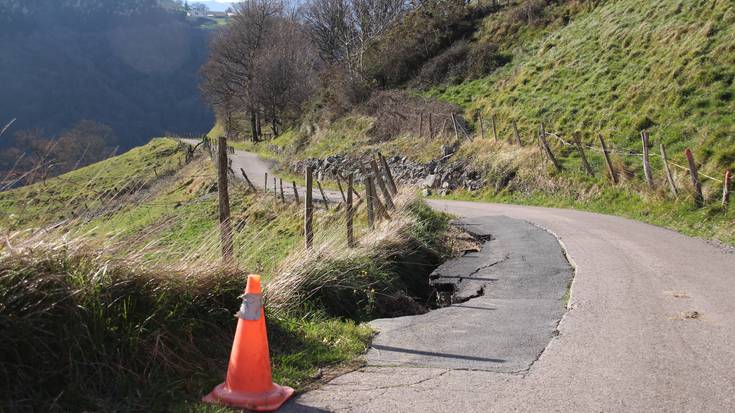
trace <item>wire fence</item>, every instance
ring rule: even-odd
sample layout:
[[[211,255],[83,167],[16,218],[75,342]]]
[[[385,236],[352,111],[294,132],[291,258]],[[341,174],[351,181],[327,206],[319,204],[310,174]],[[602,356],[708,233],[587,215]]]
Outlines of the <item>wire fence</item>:
[[[436,132],[439,134],[445,133],[447,121],[452,122],[449,129],[456,127],[455,133],[459,136],[471,140],[477,137],[462,123],[456,121],[456,117],[462,115],[458,113],[448,113],[422,112],[413,116],[419,120],[420,129],[419,134],[423,136],[423,126],[429,114],[438,119],[444,119],[445,123]],[[644,153],[631,150],[620,150],[610,143],[606,151],[599,147],[582,142],[572,143],[570,138],[565,139],[560,133],[545,131],[544,136],[553,138],[562,145],[576,149],[577,143],[581,147],[587,150],[602,154],[606,152],[621,157],[633,157],[641,159],[644,157]],[[667,164],[689,173],[690,168],[667,159]],[[712,181],[723,184],[724,180],[709,175],[698,171],[698,175]],[[497,136],[497,121],[493,117],[491,123],[492,129],[492,133]],[[478,120],[481,131],[487,126],[485,120],[481,116]],[[661,158],[661,155],[654,153],[649,153],[648,158]],[[428,133],[433,136],[434,132],[433,130]]]

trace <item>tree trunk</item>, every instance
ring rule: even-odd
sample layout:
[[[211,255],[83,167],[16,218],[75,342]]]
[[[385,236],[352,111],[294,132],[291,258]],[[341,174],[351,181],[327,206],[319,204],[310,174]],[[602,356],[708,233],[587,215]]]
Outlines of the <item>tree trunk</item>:
[[[255,143],[259,142],[258,141],[258,129],[257,125],[256,112],[253,110],[251,110],[251,125],[252,141]]]
[[[261,116],[259,111],[256,111],[256,124],[257,136],[258,140],[261,140],[262,136],[261,119],[262,121]]]

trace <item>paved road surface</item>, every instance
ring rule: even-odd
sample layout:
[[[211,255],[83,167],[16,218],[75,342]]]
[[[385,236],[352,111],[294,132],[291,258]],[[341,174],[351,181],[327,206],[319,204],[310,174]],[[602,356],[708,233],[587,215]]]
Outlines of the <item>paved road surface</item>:
[[[235,153],[228,156],[231,161],[231,167],[237,179],[244,180],[241,173],[241,169],[244,170],[253,185],[260,189],[264,188],[265,180],[265,173],[268,173],[268,183],[266,190],[273,193],[273,177],[278,175],[273,174],[272,169],[274,162],[267,160],[263,160],[253,153],[239,150],[236,150]],[[340,192],[326,189],[324,189],[325,195],[329,202],[339,202],[342,200]],[[293,198],[292,182],[283,181],[285,197]],[[313,194],[314,201],[321,201],[322,197],[314,181]],[[180,139],[184,142],[195,146],[200,141],[196,139]],[[302,186],[297,186],[299,192],[299,196],[303,199],[304,193]]]
[[[372,412],[477,412],[542,411],[735,412],[735,256],[732,252],[668,230],[616,217],[569,210],[451,201],[434,200],[429,203],[435,208],[467,218],[501,216],[526,221],[547,229],[559,237],[576,269],[568,311],[558,324],[558,335],[551,339],[538,360],[526,371],[507,372],[445,367],[370,366],[337,378],[320,389],[304,394],[289,403],[285,411],[315,412],[328,411]],[[254,174],[268,166],[254,158]],[[426,329],[426,336],[431,337],[432,329]]]
[[[500,215],[532,222],[554,232],[560,238],[576,268],[569,309],[558,326],[559,332],[528,371],[519,374],[444,368],[370,367],[339,377],[320,389],[301,396],[290,405],[293,411],[412,411],[431,412],[540,411],[735,412],[735,254],[668,230],[616,217],[569,210],[450,201],[430,201],[432,207],[466,217]]]
[[[550,341],[565,310],[565,296],[573,275],[573,270],[567,261],[555,237],[551,234],[527,222],[500,216],[462,219],[460,223],[476,235],[489,238],[479,251],[446,262],[432,273],[431,278],[436,287],[446,286],[454,290],[458,302],[451,306],[415,316],[376,320],[370,323],[378,332],[367,355],[368,366],[403,366],[482,370],[512,373],[526,372]]]

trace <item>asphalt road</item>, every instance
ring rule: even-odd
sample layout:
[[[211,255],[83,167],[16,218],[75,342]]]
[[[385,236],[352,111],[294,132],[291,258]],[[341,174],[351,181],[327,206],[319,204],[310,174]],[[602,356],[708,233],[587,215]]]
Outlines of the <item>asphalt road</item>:
[[[514,373],[525,372],[542,352],[555,333],[557,325],[565,311],[565,296],[574,271],[567,261],[555,236],[527,222],[500,216],[462,219],[459,223],[476,235],[489,238],[480,250],[446,262],[432,273],[431,280],[435,287],[444,286],[454,290],[454,305],[414,316],[375,320],[369,324],[378,332],[367,355],[368,366],[406,366],[480,370]]]
[[[319,389],[299,396],[286,406],[285,411],[311,412],[332,411],[367,412],[507,412],[511,411],[640,412],[735,412],[735,252],[661,228],[617,217],[570,210],[452,201],[430,200],[430,206],[468,219],[501,216],[532,223],[555,234],[564,246],[569,260],[576,268],[568,309],[537,360],[532,360],[528,368],[507,371],[426,364],[371,365],[339,377]],[[491,354],[497,338],[490,337],[492,332],[477,328],[478,344],[485,333],[487,353]],[[257,176],[268,169],[268,165],[254,158],[243,157]],[[423,328],[426,341],[442,327]]]
[[[234,154],[227,155],[231,162],[231,168],[236,179],[244,181],[241,171],[244,171],[253,185],[259,189],[265,188],[268,193],[274,193],[274,185],[273,178],[278,176],[273,174],[272,170],[274,162],[267,160],[263,160],[253,153],[239,150],[236,150]],[[340,192],[326,189],[323,189],[328,202],[339,202],[342,200]],[[293,193],[292,182],[283,181],[284,195],[289,198],[293,199]],[[314,200],[319,201],[323,200],[315,181],[314,183],[312,195]],[[201,141],[194,139],[181,139],[181,141],[191,145],[195,145]],[[304,187],[297,186],[300,198],[303,199],[304,193]],[[280,180],[276,187],[280,195]],[[266,172],[268,175],[267,187],[265,184]],[[318,201],[315,206],[319,206]],[[315,180],[318,178],[314,176]]]
[[[541,411],[608,412],[735,412],[735,253],[668,230],[621,218],[570,210],[451,201],[431,200],[433,208],[469,218],[499,215],[531,222],[553,232],[559,237],[576,269],[568,311],[559,323],[557,336],[551,339],[540,358],[526,372],[510,373],[450,368],[368,367],[337,378],[320,389],[301,396],[290,405],[292,411],[477,412]]]

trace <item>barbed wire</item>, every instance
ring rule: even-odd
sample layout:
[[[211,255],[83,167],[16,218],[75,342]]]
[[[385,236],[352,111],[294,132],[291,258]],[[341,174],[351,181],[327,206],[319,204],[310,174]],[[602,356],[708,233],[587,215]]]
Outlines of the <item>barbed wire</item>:
[[[613,148],[612,149],[608,149],[607,152],[616,154],[620,156],[643,158],[644,154],[633,151],[621,151]],[[545,132],[545,136],[550,136],[558,140],[562,144],[566,146],[575,147],[576,145],[566,141],[555,133]],[[600,148],[579,142],[579,145],[590,150],[601,153],[605,152]],[[698,171],[698,175],[717,182],[720,183],[724,183],[723,180],[713,177]],[[689,168],[678,164],[668,159],[667,163],[690,173]],[[653,153],[649,153],[648,156],[661,158],[660,154]]]

